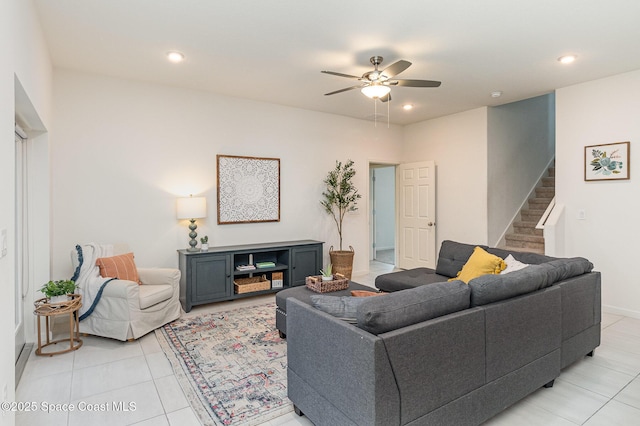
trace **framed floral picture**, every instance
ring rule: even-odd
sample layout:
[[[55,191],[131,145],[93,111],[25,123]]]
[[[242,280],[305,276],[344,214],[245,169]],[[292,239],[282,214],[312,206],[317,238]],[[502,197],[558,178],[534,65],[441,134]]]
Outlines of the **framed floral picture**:
[[[630,179],[630,141],[598,145],[585,146],[584,157],[584,181],[590,181],[613,180],[621,180]]]
[[[280,159],[221,155],[217,155],[217,178],[218,224],[226,224],[260,222],[280,222]]]

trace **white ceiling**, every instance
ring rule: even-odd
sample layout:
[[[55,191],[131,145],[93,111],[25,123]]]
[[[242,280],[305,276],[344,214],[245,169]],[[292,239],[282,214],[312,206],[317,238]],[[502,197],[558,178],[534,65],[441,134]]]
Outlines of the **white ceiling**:
[[[183,87],[363,119],[373,119],[374,102],[355,90],[326,97],[322,94],[353,85],[357,81],[319,73],[323,70],[359,75],[372,69],[368,59],[374,55],[384,56],[383,68],[402,58],[414,64],[397,78],[442,80],[440,88],[393,87],[391,103],[376,102],[379,119],[386,120],[388,104],[391,123],[406,124],[488,105],[493,106],[548,93],[555,89],[640,68],[640,0],[366,0],[35,0],[55,67]],[[187,55],[183,64],[168,63],[164,53],[175,49]],[[571,53],[579,56],[573,65],[562,66],[556,58]],[[416,107],[408,113],[400,108],[407,102]],[[494,100],[491,91],[503,91],[503,96]]]

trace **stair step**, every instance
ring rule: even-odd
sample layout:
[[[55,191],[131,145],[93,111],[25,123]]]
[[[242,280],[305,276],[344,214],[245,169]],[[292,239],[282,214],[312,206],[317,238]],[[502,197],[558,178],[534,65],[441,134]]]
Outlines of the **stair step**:
[[[526,235],[514,233],[509,233],[504,237],[508,240],[515,241],[529,242],[534,243],[544,243],[544,238],[540,236],[530,235]]]
[[[513,223],[514,231],[517,234],[543,236],[543,229],[536,229],[537,222],[528,222],[518,221]]]
[[[554,187],[555,189],[555,177],[544,177],[540,180],[542,181],[542,186],[545,187]]]
[[[555,177],[555,167],[550,167],[548,170],[548,176],[551,177]]]
[[[516,247],[506,246],[502,249],[509,251],[514,251],[527,252],[541,254],[545,254],[544,248],[540,249],[541,248],[520,247]]]
[[[508,234],[505,236],[506,244],[507,246],[516,248],[520,249],[524,248],[540,250],[544,251],[544,238],[541,236],[530,235],[512,234]]]
[[[553,198],[555,195],[555,187],[546,187],[542,186],[544,187],[538,187],[535,189],[536,195],[536,197]]]
[[[535,209],[522,209],[520,213],[521,219],[523,221],[527,221],[531,222],[534,221],[537,223],[540,219],[544,213],[545,210]]]
[[[528,204],[529,208],[534,209],[541,209],[546,210],[546,209],[551,202],[553,198],[539,197],[535,197],[537,198],[532,198],[528,200]]]

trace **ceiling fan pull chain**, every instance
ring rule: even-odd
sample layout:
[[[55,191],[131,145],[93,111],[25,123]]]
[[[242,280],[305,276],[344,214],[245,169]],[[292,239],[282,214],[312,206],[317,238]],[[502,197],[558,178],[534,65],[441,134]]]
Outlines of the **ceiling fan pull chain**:
[[[375,98],[374,100],[374,127],[378,128],[377,127],[377,103]]]

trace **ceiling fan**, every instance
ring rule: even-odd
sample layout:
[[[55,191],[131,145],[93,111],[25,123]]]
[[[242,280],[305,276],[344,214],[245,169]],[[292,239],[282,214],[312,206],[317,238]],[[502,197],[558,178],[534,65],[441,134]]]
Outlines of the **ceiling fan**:
[[[411,66],[411,62],[404,60],[400,60],[392,64],[383,70],[378,70],[378,66],[382,63],[384,57],[378,56],[372,56],[369,61],[374,65],[374,70],[365,73],[360,77],[352,75],[329,71],[320,71],[323,73],[359,80],[361,84],[330,92],[325,94],[326,96],[344,92],[355,89],[360,89],[363,94],[373,99],[379,99],[383,102],[391,101],[390,86],[421,87],[439,87],[442,83],[439,81],[404,79],[392,79],[398,74],[402,72]]]

